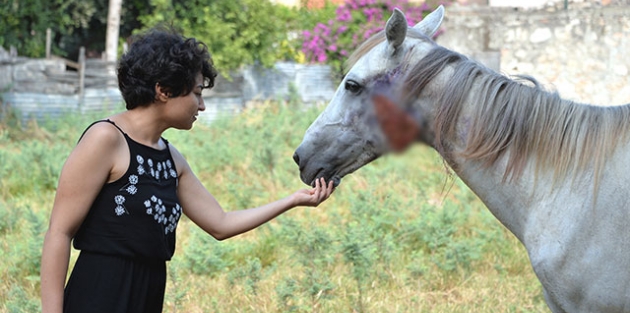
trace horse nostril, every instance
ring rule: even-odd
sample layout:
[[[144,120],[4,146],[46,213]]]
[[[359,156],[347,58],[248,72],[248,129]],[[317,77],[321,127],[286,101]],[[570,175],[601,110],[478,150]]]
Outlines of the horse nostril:
[[[300,159],[299,156],[297,152],[295,152],[293,156],[293,159],[298,166],[300,165],[300,161],[299,163]]]

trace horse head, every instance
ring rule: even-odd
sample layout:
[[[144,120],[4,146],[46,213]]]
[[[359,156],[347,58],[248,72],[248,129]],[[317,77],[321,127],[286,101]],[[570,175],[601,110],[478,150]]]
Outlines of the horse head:
[[[400,10],[396,9],[388,20],[384,30],[376,34],[365,42],[354,52],[349,61],[350,68],[338,88],[332,100],[307,130],[302,142],[296,150],[293,158],[299,167],[301,179],[306,184],[313,185],[316,178],[323,177],[328,181],[332,179],[336,187],[342,178],[381,156],[391,151],[383,133],[378,125],[372,99],[375,94],[395,94],[397,86],[396,81],[405,71],[404,65],[411,62],[410,58],[423,58],[435,44],[431,39],[440,27],[444,14],[444,8],[440,6],[413,27],[409,27],[406,17]]]

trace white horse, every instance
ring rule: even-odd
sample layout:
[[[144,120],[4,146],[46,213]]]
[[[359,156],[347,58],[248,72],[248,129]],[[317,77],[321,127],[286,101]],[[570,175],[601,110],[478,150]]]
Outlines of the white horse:
[[[343,177],[390,151],[383,133],[377,125],[371,96],[376,92],[388,94],[415,119],[422,129],[416,140],[434,147],[458,176],[474,191],[487,207],[525,246],[534,270],[542,285],[547,305],[554,312],[630,312],[630,106],[598,107],[561,99],[558,95],[544,90],[531,78],[517,81],[496,73],[461,55],[440,46],[430,39],[440,27],[444,13],[442,6],[410,28],[403,13],[396,10],[387,22],[385,30],[364,42],[349,59],[349,70],[329,104],[308,129],[294,156],[305,183],[312,184],[317,177],[333,179],[337,185]]]

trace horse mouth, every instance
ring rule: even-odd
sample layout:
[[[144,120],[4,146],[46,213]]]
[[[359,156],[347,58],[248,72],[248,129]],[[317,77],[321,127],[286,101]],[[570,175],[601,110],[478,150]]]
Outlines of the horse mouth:
[[[309,186],[314,187],[316,180],[323,177],[328,184],[332,179],[335,189],[340,183],[342,178],[349,174],[350,174],[379,157],[377,154],[369,153],[371,154],[366,154],[351,162],[342,165],[337,167],[329,168],[322,167],[317,170],[314,175],[309,177],[314,177],[310,182]],[[302,180],[307,184],[309,174],[308,176],[305,172],[302,172]]]
[[[312,179],[309,185],[314,188],[317,180],[318,180],[323,177],[325,179],[325,183],[328,184],[331,180],[333,183],[333,187],[336,187],[335,188],[340,184],[341,180],[342,177],[339,176],[335,174],[331,175],[333,176],[326,177],[326,175],[325,170],[322,168],[317,171],[317,173],[313,176],[316,177]]]
[[[333,187],[335,188],[339,185],[341,181],[341,177],[335,176],[334,176],[326,180],[326,184],[328,184],[331,180],[333,183]],[[317,180],[322,177],[321,176],[316,178],[311,181],[310,186],[314,188],[315,186],[316,180]]]

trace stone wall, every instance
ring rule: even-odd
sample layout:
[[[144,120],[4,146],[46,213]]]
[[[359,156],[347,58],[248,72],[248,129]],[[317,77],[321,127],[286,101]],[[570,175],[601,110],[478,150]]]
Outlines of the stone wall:
[[[444,25],[444,34],[438,38],[438,43],[446,47],[464,54],[508,75],[524,74],[533,76],[547,87],[558,91],[562,97],[577,101],[600,105],[616,105],[630,103],[630,5],[613,5],[605,6],[591,5],[573,6],[566,10],[558,6],[537,10],[528,10],[508,8],[472,7],[447,7]]]

